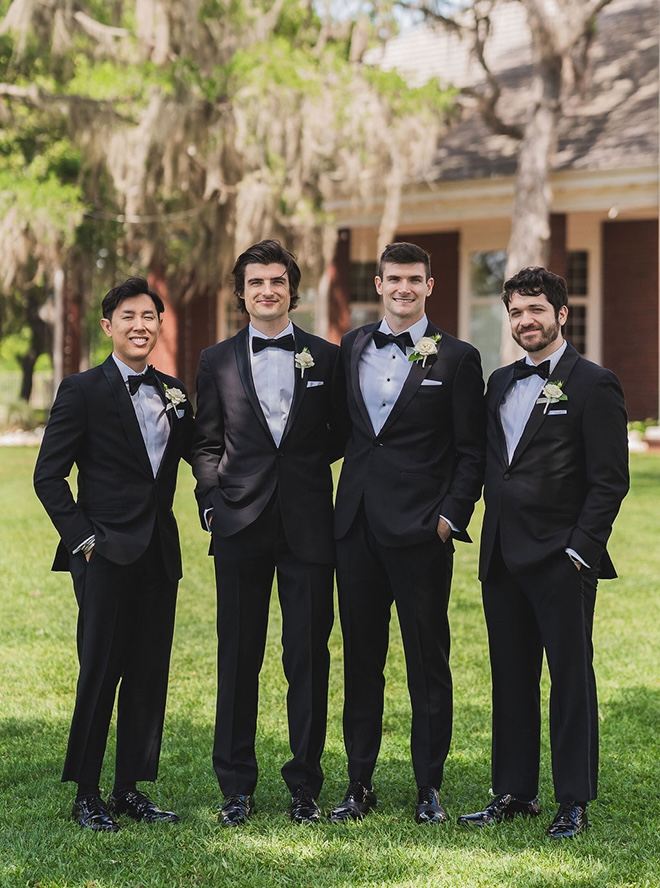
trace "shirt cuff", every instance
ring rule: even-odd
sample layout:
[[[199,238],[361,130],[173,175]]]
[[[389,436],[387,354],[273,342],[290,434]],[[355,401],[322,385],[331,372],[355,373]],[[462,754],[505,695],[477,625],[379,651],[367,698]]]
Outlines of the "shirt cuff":
[[[590,565],[582,559],[579,555],[574,549],[570,548],[566,548],[565,551],[573,561],[577,561],[585,567],[590,569]]]
[[[81,552],[86,553],[90,551],[95,545],[95,535],[92,535],[85,540],[77,547],[73,550],[72,554],[77,554]]]
[[[450,527],[452,531],[452,532],[456,533],[460,532],[460,530],[454,523],[444,516],[440,515],[439,517],[443,519]]]

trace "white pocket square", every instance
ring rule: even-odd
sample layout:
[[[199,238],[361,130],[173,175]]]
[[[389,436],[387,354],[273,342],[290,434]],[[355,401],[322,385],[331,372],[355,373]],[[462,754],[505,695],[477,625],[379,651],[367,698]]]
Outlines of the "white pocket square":
[[[429,379],[424,379],[421,383],[422,386],[439,386],[443,384],[443,382],[441,381]]]
[[[310,387],[321,386],[324,384],[324,380],[309,380],[307,383],[307,387]]]

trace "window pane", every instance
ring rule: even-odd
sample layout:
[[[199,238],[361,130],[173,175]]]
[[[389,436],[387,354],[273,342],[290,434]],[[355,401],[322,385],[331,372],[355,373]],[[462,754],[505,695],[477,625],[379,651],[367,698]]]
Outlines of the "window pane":
[[[500,297],[503,288],[506,259],[506,252],[502,250],[478,252],[471,254],[471,275],[472,295],[479,298],[488,298],[494,296]]]
[[[588,251],[569,251],[567,257],[567,285],[569,297],[572,296],[588,296]]]
[[[586,305],[569,305],[569,313],[565,328],[566,337],[581,355],[586,355],[586,339],[587,309]]]
[[[350,262],[350,302],[380,302],[380,297],[376,291],[374,283],[375,271],[375,262]]]
[[[481,303],[474,302],[472,306],[470,329],[470,342],[479,350],[482,360],[482,366],[485,379],[500,365],[500,350],[502,323],[502,306],[499,300]]]
[[[470,279],[471,283],[470,302],[470,342],[481,352],[483,371],[486,379],[500,364],[500,349],[503,311],[501,299],[506,261],[506,252],[502,250],[474,252],[470,257]]]

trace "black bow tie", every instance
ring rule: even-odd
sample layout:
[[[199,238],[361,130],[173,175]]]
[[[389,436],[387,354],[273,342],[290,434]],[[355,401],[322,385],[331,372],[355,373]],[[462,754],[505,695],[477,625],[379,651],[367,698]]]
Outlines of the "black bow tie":
[[[389,344],[393,343],[397,345],[405,356],[407,347],[413,347],[412,339],[408,331],[399,334],[385,333],[377,329],[373,333],[373,337],[376,347],[380,349]]]
[[[157,378],[153,366],[150,365],[144,373],[139,375],[129,375],[127,378],[129,387],[129,391],[131,395],[136,393],[142,384],[153,386],[157,388],[158,384]]]
[[[550,361],[546,360],[537,365],[529,364],[524,358],[514,363],[514,375],[513,377],[515,381],[534,375],[538,375],[544,379],[548,379],[550,374]]]
[[[277,348],[293,352],[295,348],[294,338],[292,334],[288,334],[279,338],[265,338],[252,336],[252,350],[255,354],[267,348]]]

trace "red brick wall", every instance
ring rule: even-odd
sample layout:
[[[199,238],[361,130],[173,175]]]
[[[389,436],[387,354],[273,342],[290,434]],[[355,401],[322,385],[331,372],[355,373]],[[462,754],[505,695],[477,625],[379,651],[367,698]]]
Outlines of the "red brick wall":
[[[193,397],[195,396],[195,381],[200,352],[204,348],[216,342],[216,294],[210,292],[201,297],[198,297],[189,302],[176,304],[176,309],[178,320],[177,341],[178,351],[177,374],[183,380]]]
[[[349,330],[350,326],[350,229],[343,229],[338,232],[333,261],[329,271],[329,316],[328,339],[338,344],[343,334]]]
[[[602,227],[603,283],[603,365],[613,370],[622,381],[630,420],[658,417],[658,225],[656,220],[604,222]]]

